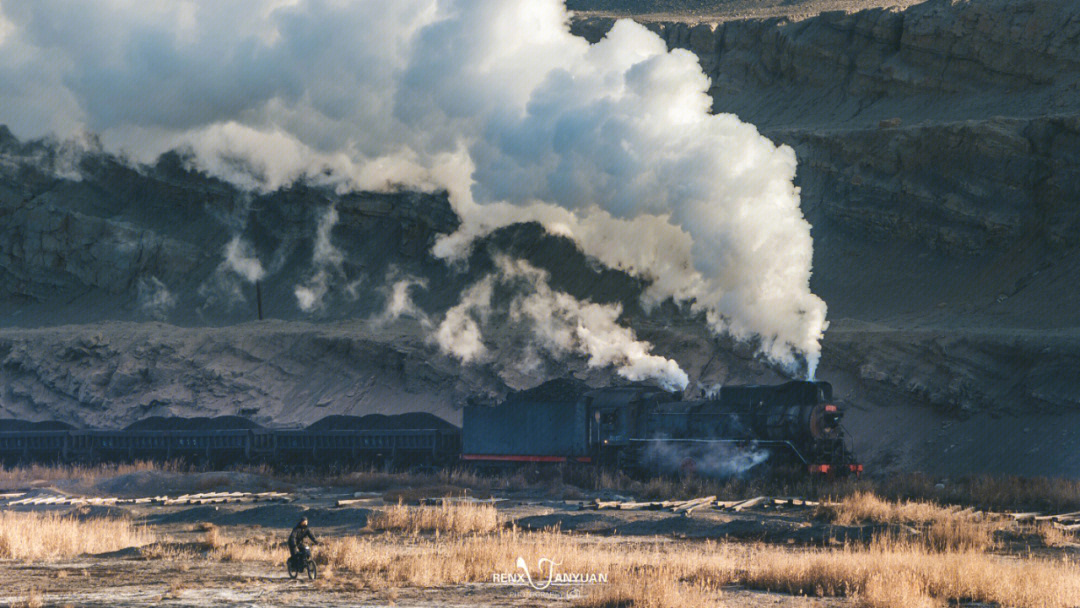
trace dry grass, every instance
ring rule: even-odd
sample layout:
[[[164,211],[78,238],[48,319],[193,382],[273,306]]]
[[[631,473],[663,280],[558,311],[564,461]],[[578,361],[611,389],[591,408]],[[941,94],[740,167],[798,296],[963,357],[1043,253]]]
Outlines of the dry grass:
[[[1032,558],[1013,560],[994,555],[971,551],[936,552],[924,547],[885,539],[875,542],[868,548],[848,548],[830,551],[785,552],[770,548],[761,550],[746,569],[742,582],[750,587],[799,594],[859,596],[866,605],[897,608],[915,604],[969,601],[991,603],[1019,608],[1072,608],[1080,594],[1080,566],[1067,560],[1055,561]]]
[[[109,552],[129,547],[145,545],[154,541],[154,534],[144,527],[135,525],[128,520],[107,518],[81,520],[76,518],[46,513],[16,512],[0,511],[0,558],[5,558],[32,561],[67,558],[85,554]]]
[[[1074,608],[1080,595],[1080,567],[1074,561],[1042,559],[1030,556],[1007,558],[952,542],[937,546],[882,535],[868,545],[852,545],[837,549],[795,549],[765,545],[598,538],[552,531],[530,532],[499,526],[497,513],[490,505],[452,504],[438,507],[390,506],[369,534],[326,540],[315,555],[324,573],[363,588],[427,587],[490,582],[495,573],[516,573],[518,557],[534,566],[542,556],[559,561],[558,572],[604,575],[609,583],[588,588],[588,594],[574,604],[579,608],[707,606],[719,602],[724,586],[733,585],[788,594],[851,597],[860,608],[918,608],[970,601],[1022,608]],[[95,520],[84,522],[45,515],[0,512],[0,533],[20,541],[37,538],[43,545],[23,545],[24,554],[3,556],[30,559],[106,551],[148,542],[153,538],[127,521]],[[195,550],[168,549],[168,543],[148,547],[145,558],[186,559],[280,563],[286,555],[279,538],[270,533],[233,539],[218,527],[205,526]],[[932,505],[895,503],[862,496],[843,501],[831,511],[835,520],[922,524],[969,523],[965,513]],[[72,546],[75,538],[94,546]]]
[[[137,461],[130,463],[102,463],[90,465],[76,464],[33,464],[10,467],[0,467],[0,489],[20,488],[38,482],[49,482],[69,480],[77,480],[91,485],[95,480],[143,471],[185,472],[191,469],[178,461],[161,462]]]
[[[888,501],[868,492],[858,492],[833,502],[829,502],[821,505],[818,509],[818,515],[838,525],[849,525],[867,522],[882,523],[926,523],[955,518],[959,509],[954,507],[942,507],[933,503],[917,501]]]
[[[925,582],[921,580],[914,574],[906,573],[891,576],[878,573],[867,577],[861,590],[856,593],[856,608],[939,608],[943,603],[931,596]]]
[[[507,528],[491,534],[447,538],[413,537],[407,541],[396,535],[350,537],[328,542],[318,559],[338,571],[348,573],[361,585],[381,590],[384,586],[437,586],[491,581],[493,573],[514,572],[519,555],[532,565],[542,556],[560,561],[559,571],[606,574],[611,587],[597,587],[581,606],[648,606],[705,605],[706,600],[686,602],[685,597],[716,598],[725,584],[798,595],[855,596],[864,607],[885,608],[939,605],[947,601],[989,602],[1019,608],[1072,608],[1080,594],[1080,569],[1075,562],[1028,558],[1012,560],[975,551],[934,551],[919,545],[880,538],[869,546],[822,550],[793,550],[777,547],[714,543],[612,542],[554,532],[522,532]]]
[[[265,537],[239,540],[231,539],[224,540],[219,547],[211,551],[210,557],[221,561],[244,562],[268,562],[283,561],[289,556],[288,552],[280,538]]]
[[[228,543],[216,525],[205,522],[199,527],[205,530],[203,536],[202,543],[206,549],[211,551],[220,549]]]
[[[494,506],[489,504],[459,503],[445,502],[439,506],[425,507],[417,507],[407,506],[401,503],[388,508],[375,511],[371,516],[368,523],[368,529],[374,531],[396,531],[410,534],[431,533],[456,535],[491,532],[498,528],[500,524],[498,513]]]
[[[719,589],[704,589],[692,584],[684,584],[670,577],[665,577],[662,572],[651,571],[644,573],[654,578],[635,580],[628,578],[616,583],[598,586],[572,603],[572,608],[682,608],[690,606],[701,607],[716,605],[720,593]]]
[[[36,588],[32,588],[21,601],[17,601],[12,604],[12,608],[42,608],[43,604],[41,593]]]
[[[255,536],[241,539],[233,538],[225,535],[218,527],[211,524],[204,524],[205,531],[201,543],[209,558],[221,561],[247,562],[284,560],[289,554],[283,549],[284,545],[281,539],[270,535]]]
[[[914,527],[917,534],[909,540],[916,540],[925,547],[939,551],[964,550],[986,551],[998,547],[996,533],[1008,528],[1012,523],[1003,518],[979,513],[953,506],[944,507],[933,503],[921,501],[888,501],[866,492],[857,492],[836,502],[822,504],[817,510],[817,515],[839,525],[850,525],[867,523],[886,524],[901,524]]]
[[[1053,523],[1045,522],[1038,525],[1035,530],[1036,534],[1041,540],[1045,547],[1060,547],[1080,543],[1080,539],[1076,533],[1068,532],[1057,527]]]
[[[708,589],[699,585],[682,583],[672,577],[666,577],[662,570],[653,569],[641,574],[650,578],[635,580],[632,572],[627,572],[627,578],[615,583],[597,586],[571,604],[572,608],[683,608],[687,606],[719,606],[718,599],[721,594],[719,589]]]

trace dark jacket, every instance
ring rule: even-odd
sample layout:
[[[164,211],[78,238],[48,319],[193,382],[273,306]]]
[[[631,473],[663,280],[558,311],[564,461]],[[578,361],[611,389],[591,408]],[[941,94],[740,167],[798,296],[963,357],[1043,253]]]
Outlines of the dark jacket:
[[[314,544],[318,544],[318,542],[308,527],[302,527],[298,524],[291,532],[288,538],[288,545],[291,553],[295,553],[298,547],[305,539],[309,539]]]

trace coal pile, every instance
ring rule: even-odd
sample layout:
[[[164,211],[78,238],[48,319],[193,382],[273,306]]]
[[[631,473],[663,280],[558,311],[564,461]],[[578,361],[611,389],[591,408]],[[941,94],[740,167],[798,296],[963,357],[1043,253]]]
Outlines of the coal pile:
[[[59,421],[46,421],[34,422],[17,419],[0,419],[0,432],[11,432],[73,430],[75,426]]]
[[[572,378],[560,378],[548,381],[529,389],[509,393],[506,397],[506,402],[575,402],[584,393],[593,389],[583,381]]]
[[[390,430],[411,429],[434,430],[456,430],[458,427],[435,415],[424,412],[412,412],[394,415],[372,414],[362,416],[336,415],[326,416],[307,427],[308,430],[317,431],[350,430]]]
[[[130,431],[196,431],[219,430],[251,430],[264,428],[262,426],[248,419],[238,416],[227,415],[216,417],[173,417],[153,416],[134,422],[123,429]]]

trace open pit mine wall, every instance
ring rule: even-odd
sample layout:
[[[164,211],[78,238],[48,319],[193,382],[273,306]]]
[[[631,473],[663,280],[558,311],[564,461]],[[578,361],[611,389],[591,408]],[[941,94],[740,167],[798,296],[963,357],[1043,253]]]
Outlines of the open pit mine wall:
[[[791,145],[797,151],[805,211],[818,229],[837,227],[862,235],[908,239],[954,252],[977,253],[1008,246],[1018,239],[1040,237],[1055,246],[1077,244],[1077,196],[1080,186],[1080,4],[1063,0],[991,2],[930,2],[908,8],[827,13],[795,23],[776,19],[693,24],[646,22],[672,48],[692,50],[711,79],[715,112],[733,112],[774,140]],[[611,18],[575,20],[573,30],[590,40],[597,40],[611,27]]]

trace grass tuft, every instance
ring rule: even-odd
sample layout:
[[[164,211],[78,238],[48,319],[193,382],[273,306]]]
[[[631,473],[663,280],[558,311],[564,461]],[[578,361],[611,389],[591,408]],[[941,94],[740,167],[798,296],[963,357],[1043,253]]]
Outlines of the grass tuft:
[[[400,503],[388,508],[375,511],[369,519],[368,529],[374,531],[394,531],[408,534],[431,533],[458,535],[492,532],[501,525],[496,508],[490,504],[459,503],[445,502],[438,506],[413,507]]]
[[[126,519],[98,518],[81,520],[71,517],[48,513],[0,511],[0,558],[34,561],[68,558],[84,554],[101,553],[145,545],[154,541],[155,535],[145,527],[135,525]]]

